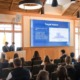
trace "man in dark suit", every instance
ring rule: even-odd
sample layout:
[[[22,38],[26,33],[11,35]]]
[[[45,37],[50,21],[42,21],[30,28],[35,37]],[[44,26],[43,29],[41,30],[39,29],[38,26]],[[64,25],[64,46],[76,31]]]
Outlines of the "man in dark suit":
[[[15,51],[15,47],[14,44],[16,43],[12,42],[12,45],[9,47],[9,51]]]
[[[9,52],[8,42],[5,42],[5,44],[2,48],[3,52]]]
[[[60,58],[62,60],[64,60],[66,57],[67,56],[64,49],[62,49],[61,52],[62,54]]]

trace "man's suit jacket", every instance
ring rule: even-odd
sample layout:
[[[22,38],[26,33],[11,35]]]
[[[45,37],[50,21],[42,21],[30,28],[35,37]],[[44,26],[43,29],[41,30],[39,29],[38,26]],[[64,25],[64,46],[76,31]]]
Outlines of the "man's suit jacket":
[[[14,51],[14,46],[11,45],[9,48],[9,51]]]
[[[3,46],[2,48],[3,52],[9,52],[9,47],[7,46]]]

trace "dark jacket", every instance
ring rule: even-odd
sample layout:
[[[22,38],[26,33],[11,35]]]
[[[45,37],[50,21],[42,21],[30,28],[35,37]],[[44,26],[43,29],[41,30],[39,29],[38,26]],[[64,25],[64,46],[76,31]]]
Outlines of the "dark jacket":
[[[10,80],[30,80],[30,76],[29,71],[24,69],[25,68],[20,67],[19,68],[15,68],[11,73],[12,75],[12,79]]]
[[[9,52],[9,47],[7,46],[3,46],[2,48],[3,52]]]
[[[14,51],[14,49],[15,51],[14,46],[11,45],[9,48],[9,51]]]

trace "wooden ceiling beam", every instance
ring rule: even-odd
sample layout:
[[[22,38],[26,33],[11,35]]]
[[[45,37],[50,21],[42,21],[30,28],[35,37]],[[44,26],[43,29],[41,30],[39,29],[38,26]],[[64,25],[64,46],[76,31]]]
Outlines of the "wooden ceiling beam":
[[[12,0],[9,10],[11,10],[13,5],[14,0]]]

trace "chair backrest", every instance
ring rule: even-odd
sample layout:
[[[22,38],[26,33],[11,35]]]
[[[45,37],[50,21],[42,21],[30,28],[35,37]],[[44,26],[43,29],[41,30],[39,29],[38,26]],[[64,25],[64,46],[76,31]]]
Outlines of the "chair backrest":
[[[12,61],[10,64],[9,62],[9,67],[12,67],[13,69],[14,66]]]
[[[45,70],[49,72],[49,76],[51,79],[51,73],[55,71],[57,69],[57,65],[55,64],[50,64],[46,65],[45,69],[47,69]]]
[[[59,64],[61,62],[60,59],[54,59],[54,64]]]
[[[57,80],[57,76],[54,72],[52,73],[51,74],[51,80]]]
[[[32,66],[25,66],[23,68],[25,69],[29,69],[30,72],[32,68]]]
[[[11,68],[4,68],[6,69],[2,69],[2,77],[3,79],[7,78],[7,77],[9,73],[10,72],[14,69]]]
[[[9,63],[5,62],[0,64],[3,65],[0,67],[4,68],[8,68],[9,67]]]
[[[34,60],[33,63],[33,65],[40,65],[42,62],[42,60]]]
[[[72,79],[70,80],[75,80],[76,76],[76,72],[74,68],[70,67],[71,68],[67,68],[68,76]]]
[[[25,61],[25,66],[32,66],[32,62],[30,61]]]
[[[38,74],[40,70],[42,70],[44,66],[42,65],[34,65],[32,69],[32,74],[34,75]]]

